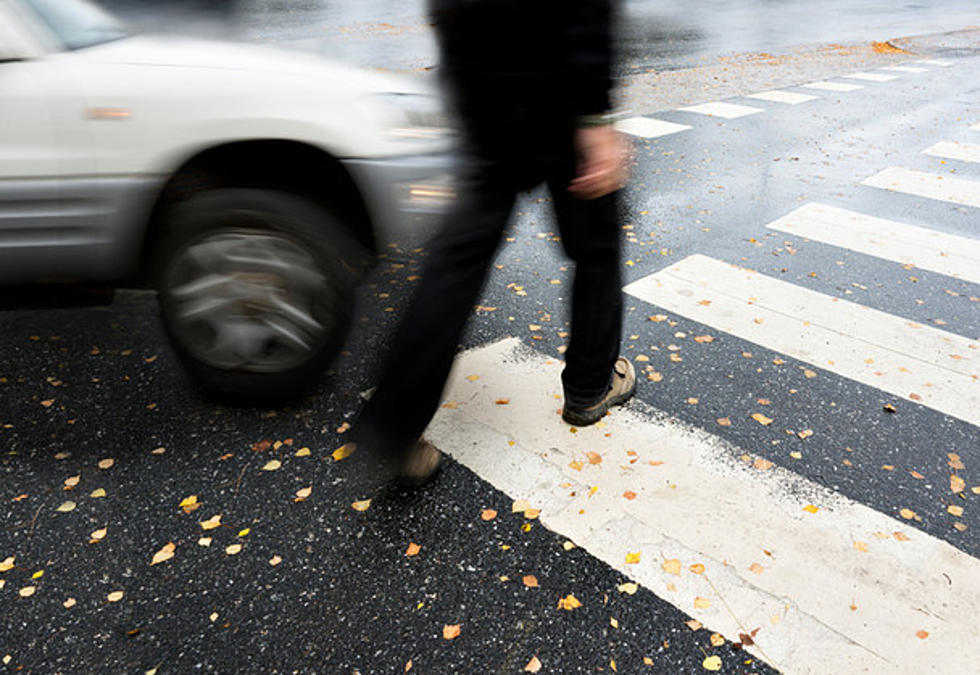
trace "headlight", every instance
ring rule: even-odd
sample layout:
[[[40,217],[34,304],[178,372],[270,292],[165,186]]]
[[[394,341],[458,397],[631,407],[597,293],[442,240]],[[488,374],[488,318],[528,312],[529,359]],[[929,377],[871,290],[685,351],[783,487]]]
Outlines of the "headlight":
[[[436,96],[420,94],[385,93],[365,97],[365,107],[368,113],[380,126],[385,134],[391,137],[409,140],[436,140],[447,136],[450,132],[447,115],[441,99]]]

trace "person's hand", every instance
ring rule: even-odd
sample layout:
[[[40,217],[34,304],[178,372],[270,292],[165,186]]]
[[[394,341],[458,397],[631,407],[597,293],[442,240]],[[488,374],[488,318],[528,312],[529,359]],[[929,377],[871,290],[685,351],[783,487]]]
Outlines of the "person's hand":
[[[576,175],[569,185],[568,190],[577,197],[583,199],[595,199],[613,192],[623,187],[628,176],[629,149],[622,135],[615,131],[611,125],[581,128],[576,131],[575,140],[576,150],[579,158]]]

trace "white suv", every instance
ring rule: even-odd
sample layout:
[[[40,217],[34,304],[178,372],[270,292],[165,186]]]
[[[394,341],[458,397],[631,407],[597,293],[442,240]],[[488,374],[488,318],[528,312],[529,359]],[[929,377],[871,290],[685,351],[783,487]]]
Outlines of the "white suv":
[[[113,18],[84,0],[0,0],[0,284],[50,279],[115,280],[143,279],[157,288],[166,329],[181,360],[201,383],[217,392],[270,398],[295,394],[319,378],[347,334],[356,280],[370,254],[434,220],[452,196],[450,139],[443,129],[438,96],[421,84],[312,57],[253,46],[128,34]]]

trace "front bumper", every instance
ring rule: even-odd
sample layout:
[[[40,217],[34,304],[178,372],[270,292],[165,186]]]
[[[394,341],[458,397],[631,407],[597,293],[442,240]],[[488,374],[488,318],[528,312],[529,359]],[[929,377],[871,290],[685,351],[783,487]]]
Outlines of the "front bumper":
[[[448,210],[456,200],[455,181],[458,158],[454,153],[371,159],[343,159],[343,164],[360,190],[373,227],[378,250],[392,243],[407,246],[421,245],[433,234]]]

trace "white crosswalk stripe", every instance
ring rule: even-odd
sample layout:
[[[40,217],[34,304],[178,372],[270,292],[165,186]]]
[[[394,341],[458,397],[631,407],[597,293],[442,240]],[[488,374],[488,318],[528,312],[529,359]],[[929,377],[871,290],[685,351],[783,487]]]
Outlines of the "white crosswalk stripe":
[[[980,123],[979,123],[971,126],[970,129],[974,131],[980,131]]]
[[[911,264],[917,267],[974,283],[980,284],[980,240],[942,233],[928,228],[918,227],[817,203],[810,203],[769,224],[770,228],[902,264]]]
[[[733,119],[752,114],[764,112],[763,109],[754,107],[722,102],[714,102],[679,108],[682,111],[728,119]]]
[[[819,97],[805,94],[776,90],[746,95],[746,98],[751,98],[789,104],[798,104],[814,100],[818,100]]]
[[[927,198],[980,208],[980,182],[949,175],[939,175],[897,167],[890,167],[862,181],[862,184],[902,193],[910,194]]]
[[[980,342],[772,278],[697,254],[625,287],[628,294],[708,326],[905,399],[911,399],[939,411],[974,424],[980,424]]]
[[[924,154],[973,163],[980,162],[980,145],[976,144],[955,142],[951,141],[941,141],[923,151]]]
[[[693,128],[687,125],[680,124],[644,117],[634,117],[618,121],[613,125],[617,130],[624,133],[645,138],[650,138],[659,137],[687,130]]]
[[[888,67],[884,67],[881,69],[891,71],[907,73],[919,73],[930,72],[931,69],[912,66],[890,66]]]
[[[886,82],[898,79],[898,76],[878,73],[859,72],[843,76],[843,77],[868,81],[879,82]]]
[[[600,425],[572,432],[559,418],[561,364],[509,339],[466,353],[458,360],[446,394],[452,405],[439,411],[426,433],[427,437],[496,488],[541,510],[541,522],[729,639],[759,627],[751,652],[786,673],[931,672],[939,662],[945,672],[972,672],[980,656],[976,607],[980,605],[980,562],[946,543],[781,468],[759,469],[739,458],[739,450],[712,435],[680,425],[638,401],[613,413]],[[929,640],[916,639],[916,631],[927,631]]]
[[[943,67],[949,67],[953,65],[953,62],[944,60],[930,59],[916,60],[915,63],[920,63],[934,66]]]
[[[863,85],[852,84],[827,81],[818,81],[802,85],[803,87],[820,90],[844,92],[849,92],[859,90],[864,88]]]

